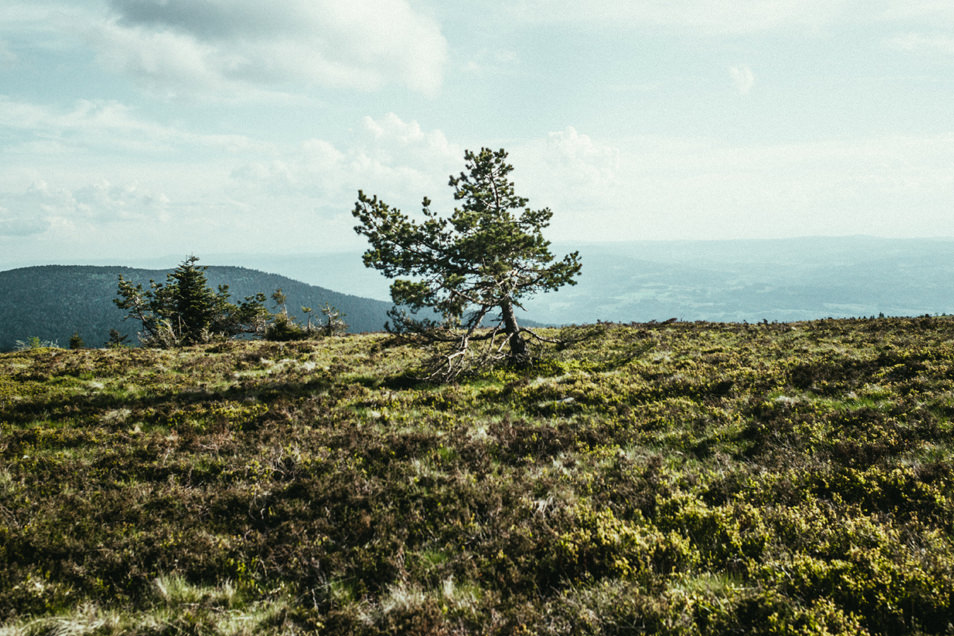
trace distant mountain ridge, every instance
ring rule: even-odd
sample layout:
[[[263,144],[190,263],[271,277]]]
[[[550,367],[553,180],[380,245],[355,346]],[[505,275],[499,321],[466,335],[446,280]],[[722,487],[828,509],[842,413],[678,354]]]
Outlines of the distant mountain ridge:
[[[526,308],[536,319],[549,322],[638,321],[670,318],[731,322],[812,320],[826,317],[905,316],[954,312],[954,241],[947,239],[885,239],[860,236],[765,240],[645,242],[609,245],[582,246],[583,274],[579,285],[528,300]]]
[[[579,284],[524,300],[525,316],[544,324],[592,323],[596,321],[639,322],[670,319],[738,322],[810,320],[829,317],[896,316],[954,313],[954,239],[889,239],[864,236],[773,239],[650,241],[587,244],[553,243],[552,252],[558,256],[577,249],[581,252],[582,268]],[[359,253],[346,254],[256,255],[228,255],[231,260],[321,284],[325,280],[347,281],[347,291],[368,297],[387,298],[387,280],[363,266]]]
[[[120,274],[132,282],[147,285],[149,279],[164,283],[169,270],[151,270],[117,266],[87,266],[47,265],[21,268],[0,272],[0,351],[13,349],[17,342],[36,337],[66,346],[72,334],[77,331],[87,346],[102,346],[108,339],[109,329],[115,329],[129,336],[129,343],[137,343],[138,321],[124,319],[125,313],[113,304]],[[233,302],[262,291],[268,297],[279,287],[286,294],[288,311],[304,325],[305,319],[299,307],[309,305],[313,310],[313,321],[320,318],[320,309],[326,302],[343,311],[351,332],[379,331],[383,329],[390,303],[345,294],[308,284],[283,276],[240,267],[209,266],[206,273],[210,287],[227,284]],[[267,307],[274,309],[270,299]]]

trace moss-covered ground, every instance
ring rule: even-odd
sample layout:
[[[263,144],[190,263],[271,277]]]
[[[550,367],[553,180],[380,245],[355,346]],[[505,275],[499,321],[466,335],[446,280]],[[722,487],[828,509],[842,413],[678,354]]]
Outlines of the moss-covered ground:
[[[381,334],[292,343],[235,342],[178,350],[35,350],[0,355],[0,634],[519,634],[952,634],[954,616],[954,318],[927,317],[758,325],[731,324],[599,325],[562,331],[577,343],[550,350],[531,368],[490,370],[450,386],[426,385],[412,379],[424,355]]]

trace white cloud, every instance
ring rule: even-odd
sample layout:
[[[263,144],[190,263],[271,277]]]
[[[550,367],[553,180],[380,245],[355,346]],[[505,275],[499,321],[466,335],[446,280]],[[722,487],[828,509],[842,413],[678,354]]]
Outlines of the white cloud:
[[[894,36],[887,41],[887,45],[891,48],[912,53],[938,53],[948,56],[954,56],[954,36],[943,34],[907,33]]]
[[[146,157],[128,170],[114,161],[107,170],[79,165],[72,151],[48,166],[37,164],[41,177],[15,188],[9,171],[0,177],[0,234],[15,248],[18,236],[34,236],[44,244],[94,254],[105,249],[156,250],[174,254],[245,251],[360,249],[364,244],[352,231],[351,207],[359,187],[414,215],[423,194],[432,198],[439,212],[453,208],[446,176],[461,170],[463,149],[440,131],[391,113],[359,120],[358,133],[345,143],[316,138],[293,144],[255,142],[231,143],[139,122],[131,110],[91,102],[62,113],[13,103],[0,101],[0,122],[5,114],[46,121],[47,133],[82,139],[101,133],[120,140],[139,135],[187,153],[209,151],[202,161],[184,164]],[[549,237],[558,241],[758,237],[867,232],[884,235],[954,235],[954,220],[947,214],[954,202],[954,139],[950,135],[774,145],[731,146],[714,140],[636,137],[623,141],[597,138],[570,126],[528,142],[509,146],[518,194],[529,197],[532,208],[551,207],[555,213]]]
[[[171,200],[167,195],[150,191],[135,183],[113,184],[105,179],[76,190],[72,194],[72,204],[79,217],[100,222],[113,222],[152,219],[162,217]]]
[[[417,121],[405,122],[394,113],[389,113],[379,120],[365,116],[362,121],[364,131],[369,134],[372,147],[378,152],[396,153],[420,161],[445,161],[449,156],[463,154],[450,144],[441,130],[424,131]]]
[[[243,192],[253,197],[256,191],[268,192],[271,196],[300,200],[307,196],[310,208],[316,206],[332,214],[347,210],[360,189],[377,194],[394,205],[415,207],[425,195],[437,200],[450,191],[447,185],[447,176],[460,168],[463,151],[449,142],[441,130],[426,130],[416,121],[405,121],[392,112],[380,118],[364,117],[361,122],[362,131],[352,146],[341,149],[325,140],[311,139],[294,148],[274,148],[269,159],[258,158],[238,166],[232,171],[231,179]]]
[[[161,125],[143,118],[133,109],[119,102],[79,100],[67,109],[10,99],[0,95],[0,131],[4,131],[16,141],[8,142],[7,149],[42,150],[44,155],[59,154],[83,154],[105,152],[114,155],[129,153],[141,158],[146,155],[154,156],[186,148],[193,151],[208,149],[232,152],[253,148],[253,141],[241,135],[197,134],[178,128]]]
[[[570,125],[561,130],[548,133],[545,137],[511,147],[509,161],[515,167],[512,177],[518,194],[529,198],[529,206],[534,209],[551,208],[554,214],[547,236],[552,239],[587,240],[591,237],[605,232],[612,236],[623,228],[613,227],[618,209],[627,205],[620,196],[621,187],[620,180],[627,177],[621,170],[621,150],[613,144],[595,140]]]
[[[44,217],[35,215],[23,210],[11,210],[0,203],[0,237],[24,237],[31,236],[43,233],[49,228],[50,224],[48,219]]]
[[[504,74],[513,73],[519,62],[519,55],[513,50],[482,49],[472,56],[472,58],[464,65],[463,70],[468,73],[483,75],[493,75],[497,76]]]
[[[512,5],[511,11],[521,20],[535,22],[575,22],[637,27],[662,27],[686,30],[702,34],[737,34],[772,30],[781,27],[799,27],[813,29],[832,23],[845,14],[855,4],[855,0],[644,0],[637,2],[619,2],[615,0],[593,0],[583,3],[573,0],[519,0]]]
[[[580,133],[571,125],[561,131],[550,132],[547,137],[547,162],[552,170],[556,170],[561,173],[563,182],[573,186],[603,187],[613,182],[618,172],[620,155],[618,148],[609,145],[597,144],[588,136]]]
[[[16,1],[4,3],[0,8],[0,33],[21,34],[25,32],[32,33],[39,31],[48,32],[52,30],[51,17],[57,13],[68,11],[71,7],[60,0],[31,0],[30,2]]]
[[[461,168],[462,149],[449,141],[443,132],[391,114],[358,120],[355,133],[345,144],[315,137],[293,144],[224,135],[204,135],[152,122],[121,103],[81,101],[66,109],[0,98],[0,136],[7,141],[0,149],[0,162],[7,167],[0,175],[0,204],[5,210],[0,225],[7,234],[47,231],[43,241],[60,241],[74,251],[82,245],[95,245],[121,233],[108,227],[126,227],[130,237],[123,243],[154,251],[164,245],[174,246],[174,254],[189,248],[201,253],[222,244],[251,246],[282,245],[302,249],[347,245],[356,242],[349,213],[358,189],[373,192],[413,214],[424,194],[443,204],[442,196],[450,199],[446,176]],[[25,164],[17,158],[34,157]]]
[[[7,68],[12,68],[18,60],[17,56],[9,48],[3,41],[0,41],[0,69]]]
[[[954,203],[954,176],[948,168],[954,164],[954,135],[807,142],[795,144],[732,146],[711,140],[656,137],[631,138],[618,148],[618,164],[613,161],[615,145],[566,130],[512,149],[518,193],[528,196],[532,207],[550,206],[554,211],[551,238],[560,241],[650,239],[717,239],[870,233],[885,236],[954,236],[954,219],[948,213]]]
[[[55,227],[89,230],[94,227],[124,222],[137,222],[161,219],[170,200],[165,194],[150,191],[134,183],[119,185],[104,180],[86,185],[74,190],[52,187],[43,180],[32,183],[24,192],[0,192],[0,235],[17,235],[38,234]]]
[[[509,19],[533,23],[595,24],[613,28],[660,28],[707,36],[735,35],[768,32],[783,29],[796,29],[811,33],[839,24],[921,22],[954,24],[954,4],[947,0],[778,0],[641,0],[637,2],[619,2],[615,0],[513,0],[508,9]]]
[[[740,94],[745,95],[750,94],[755,82],[755,77],[750,67],[746,66],[734,66],[729,68],[729,72],[734,85]]]
[[[129,74],[143,82],[147,87],[168,97],[174,97],[183,92],[189,93],[196,92],[214,94],[229,90],[235,91],[239,88],[216,68],[229,65],[228,61],[213,47],[204,44],[186,35],[169,32],[150,32],[125,28],[112,23],[99,28],[95,35],[96,46],[100,49],[100,60],[112,70]]]
[[[407,0],[289,0],[280,7],[254,0],[114,0],[110,3],[117,17],[95,28],[93,42],[99,46],[102,60],[114,68],[136,76],[154,90],[170,95],[195,94],[230,97],[253,89],[280,92],[285,88],[299,93],[302,85],[369,90],[396,83],[426,94],[435,94],[441,85],[448,47],[437,22],[414,10]]]
[[[940,22],[954,23],[954,4],[946,0],[907,0],[903,2],[898,2],[894,0],[879,0],[871,8],[875,11],[880,20],[893,22],[906,21],[918,21],[929,20],[931,24],[936,25]]]

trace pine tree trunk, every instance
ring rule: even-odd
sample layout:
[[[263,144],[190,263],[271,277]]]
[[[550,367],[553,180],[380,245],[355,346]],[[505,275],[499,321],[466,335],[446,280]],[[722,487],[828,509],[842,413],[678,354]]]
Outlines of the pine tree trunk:
[[[512,360],[521,361],[527,359],[527,350],[525,341],[520,337],[520,330],[514,312],[512,302],[507,298],[500,306],[505,329],[507,335],[509,340],[510,350],[510,356]]]

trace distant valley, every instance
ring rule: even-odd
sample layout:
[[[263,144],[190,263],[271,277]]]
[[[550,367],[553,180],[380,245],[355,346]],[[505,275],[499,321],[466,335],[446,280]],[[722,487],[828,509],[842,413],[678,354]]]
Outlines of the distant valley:
[[[555,244],[554,255],[580,250],[584,267],[578,285],[529,299],[525,304],[527,318],[546,324],[590,323],[598,320],[621,322],[679,319],[737,322],[809,320],[828,317],[905,316],[954,312],[954,239],[883,239],[859,236],[855,237],[720,241],[649,241],[612,244]],[[255,256],[229,255],[223,258],[323,286],[386,301],[388,280],[363,266],[359,252],[328,255]]]
[[[641,321],[670,319],[737,322],[809,320],[828,317],[897,316],[949,313],[954,311],[954,240],[890,240],[854,237],[779,240],[775,241],[651,242],[583,248],[583,278],[577,286],[529,301],[528,313],[547,322]]]

